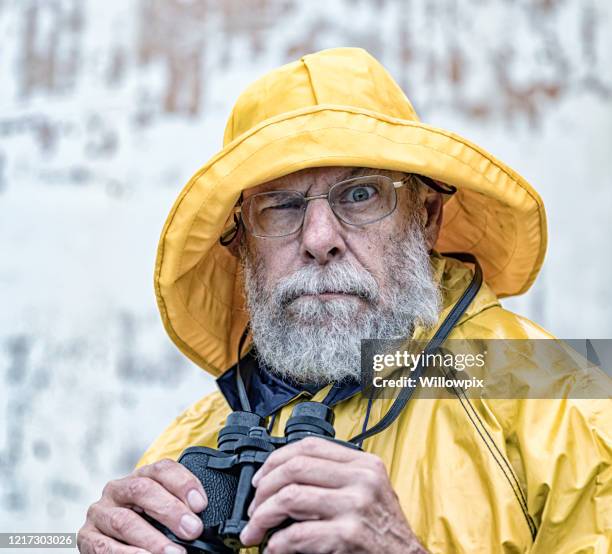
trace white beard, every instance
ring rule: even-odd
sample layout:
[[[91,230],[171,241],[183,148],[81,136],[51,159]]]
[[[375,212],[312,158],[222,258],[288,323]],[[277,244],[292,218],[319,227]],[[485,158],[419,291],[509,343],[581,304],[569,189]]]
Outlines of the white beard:
[[[283,378],[296,383],[323,384],[351,379],[360,380],[361,366],[361,339],[380,339],[410,337],[416,325],[431,327],[437,323],[441,304],[439,288],[432,275],[429,257],[420,225],[414,220],[408,227],[406,236],[392,240],[383,251],[390,282],[387,290],[382,291],[373,276],[363,268],[347,261],[333,262],[325,266],[307,266],[280,280],[271,287],[266,284],[266,271],[261,260],[253,260],[253,256],[243,248],[246,300],[251,317],[250,324],[258,357],[268,369]],[[325,292],[342,292],[357,295],[324,300],[311,296],[297,298],[305,294],[319,294]]]

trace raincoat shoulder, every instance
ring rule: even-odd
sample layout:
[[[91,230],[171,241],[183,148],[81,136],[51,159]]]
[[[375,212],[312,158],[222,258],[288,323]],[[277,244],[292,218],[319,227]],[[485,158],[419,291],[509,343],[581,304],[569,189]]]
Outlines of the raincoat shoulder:
[[[182,451],[189,446],[199,445],[212,447],[216,446],[217,433],[222,427],[231,410],[221,393],[217,391],[203,397],[174,419],[170,424],[149,447],[138,462],[136,467],[150,464],[165,458],[176,460]]]

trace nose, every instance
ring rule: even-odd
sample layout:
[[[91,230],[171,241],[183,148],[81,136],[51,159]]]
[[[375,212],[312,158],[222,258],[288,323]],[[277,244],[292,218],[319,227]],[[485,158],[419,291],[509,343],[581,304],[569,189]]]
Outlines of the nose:
[[[342,233],[342,225],[332,211],[326,199],[316,199],[309,202],[305,215],[301,234],[300,255],[305,262],[314,261],[318,264],[324,265],[337,258],[341,258],[346,253],[346,245]]]

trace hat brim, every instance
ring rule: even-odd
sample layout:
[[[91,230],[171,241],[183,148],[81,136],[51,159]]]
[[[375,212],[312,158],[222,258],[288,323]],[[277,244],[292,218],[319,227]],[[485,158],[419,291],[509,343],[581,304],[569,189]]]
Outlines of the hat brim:
[[[474,253],[482,266],[486,282],[499,297],[521,294],[531,286],[543,262],[547,241],[546,218],[542,201],[533,188],[515,172],[481,148],[453,133],[417,122],[403,120],[345,106],[319,105],[266,120],[226,146],[192,177],[176,200],[162,231],[157,257],[154,280],[158,304],[166,330],[183,353],[213,374],[219,374],[236,362],[237,343],[248,322],[241,286],[238,261],[218,241],[242,190],[308,167],[339,166],[369,167],[421,174],[455,186],[459,190],[445,204],[443,225],[435,249],[440,252],[460,251]]]

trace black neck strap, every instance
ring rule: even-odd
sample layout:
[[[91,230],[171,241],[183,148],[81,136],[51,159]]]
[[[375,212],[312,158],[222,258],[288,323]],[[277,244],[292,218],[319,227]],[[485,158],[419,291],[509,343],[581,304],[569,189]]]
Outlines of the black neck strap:
[[[470,283],[429,342],[424,350],[426,354],[436,350],[442,344],[474,298],[478,292],[483,282],[482,270],[474,255],[467,253],[444,253],[443,256],[452,257],[466,263],[471,263],[475,266],[474,274]],[[408,403],[414,391],[412,387],[403,387],[391,407],[379,422],[370,428],[350,439],[350,443],[360,444],[366,439],[386,429],[397,419]],[[412,378],[418,379],[425,369],[422,363],[413,371]]]
[[[247,326],[241,336],[238,345],[236,369],[235,378],[236,376],[236,385],[241,405],[242,411],[252,412],[252,410],[240,368],[240,362],[243,346],[249,333],[249,327]]]

